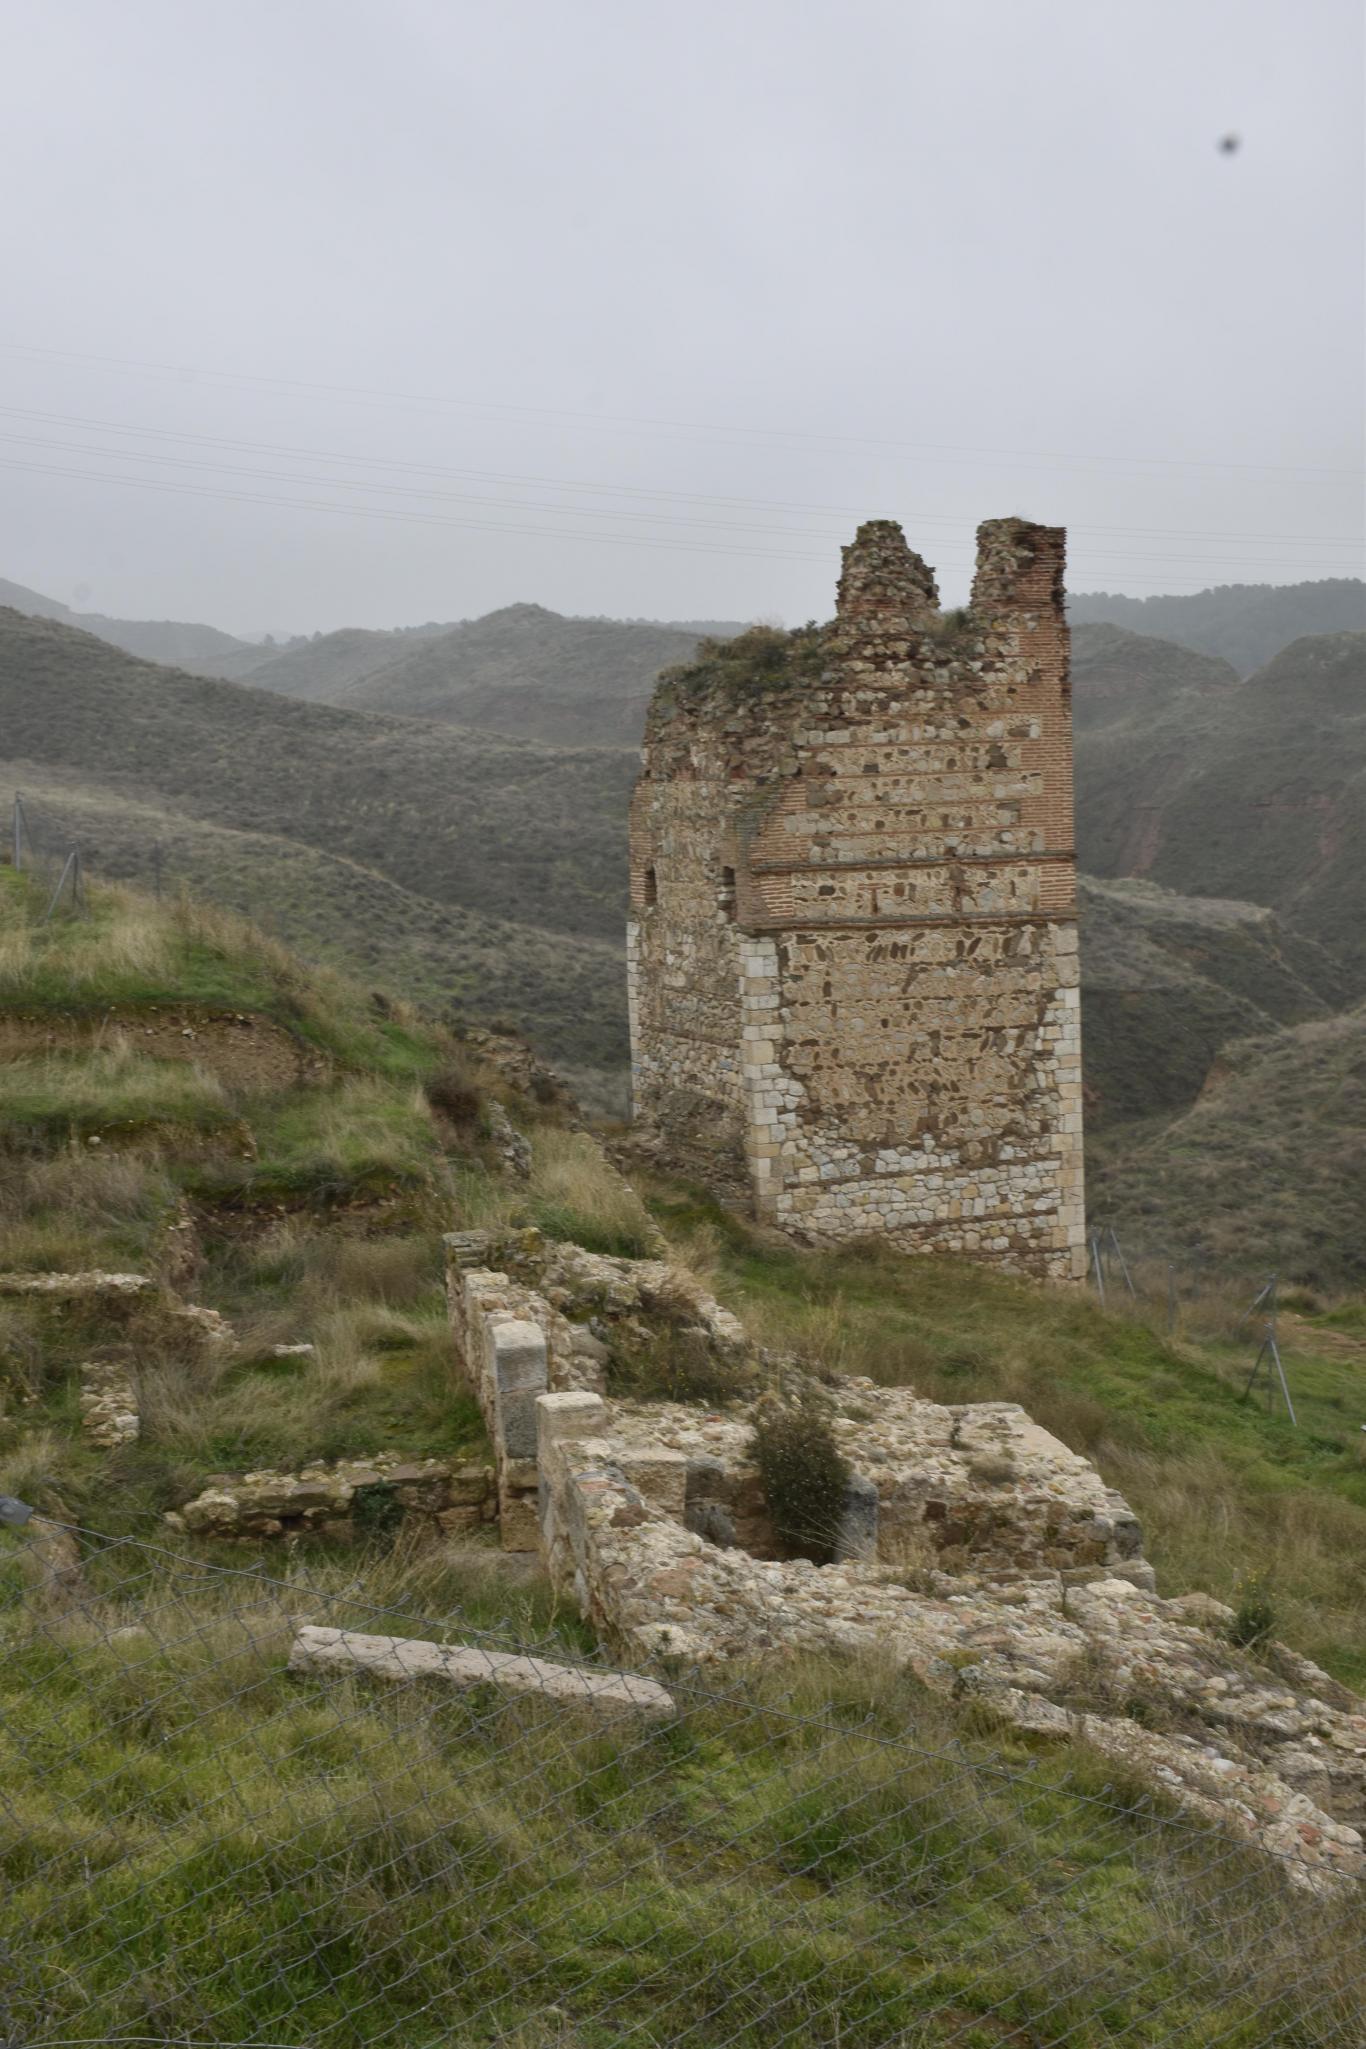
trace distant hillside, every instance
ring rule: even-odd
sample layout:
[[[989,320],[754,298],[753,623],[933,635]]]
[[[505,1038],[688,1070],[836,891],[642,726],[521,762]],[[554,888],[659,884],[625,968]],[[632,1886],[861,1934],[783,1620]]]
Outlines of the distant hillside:
[[[1307,636],[1366,631],[1366,582],[1350,577],[1285,585],[1229,585],[1191,594],[1159,595],[1138,599],[1118,594],[1094,593],[1068,595],[1068,612],[1073,624],[1108,623],[1171,641],[1223,659],[1245,676],[1266,664],[1292,641]]]
[[[1351,982],[1328,951],[1288,930],[1271,911],[1246,903],[1186,897],[1144,881],[1101,881],[1083,876],[1080,883],[1083,1051],[1088,1123],[1092,1129],[1121,1120],[1168,1115],[1193,1103],[1228,1040],[1330,1015],[1350,1000]]]
[[[619,936],[625,805],[635,765],[612,750],[576,752],[296,701],[143,663],[72,627],[0,611],[0,713],[7,750],[16,757],[84,773],[107,789],[159,801],[190,816],[295,839],[365,864],[423,895],[560,932]]]
[[[292,643],[284,650],[268,650],[247,679],[254,686],[304,700],[322,702],[343,702],[351,685],[400,659],[417,642],[452,631],[445,626],[396,631],[347,628]]]
[[[716,622],[680,624],[564,617],[537,605],[520,603],[433,635],[338,633],[292,649],[252,673],[251,683],[292,696],[320,699],[374,711],[435,719],[557,743],[637,746],[649,697],[660,668],[691,658],[704,632],[734,633],[741,628]]]
[[[624,958],[619,941],[549,932],[534,924],[496,918],[410,890],[359,861],[274,832],[248,830],[187,815],[157,794],[143,800],[99,786],[88,771],[62,771],[24,760],[5,760],[5,772],[21,790],[42,846],[78,842],[93,876],[151,887],[157,872],[152,849],[157,846],[168,899],[187,888],[192,896],[247,916],[315,961],[335,965],[383,990],[397,992],[437,1015],[461,1014],[475,1020],[509,1019],[558,1062],[572,1069],[624,1069],[628,1059]]]
[[[126,620],[95,613],[80,613],[29,588],[0,578],[0,606],[11,607],[25,615],[53,619],[78,627],[143,659],[224,675],[244,675],[258,665],[268,651],[207,625],[186,622]]]
[[[75,615],[63,604],[29,588],[0,577],[0,606],[10,607],[27,615],[72,621]]]
[[[475,1016],[512,1015],[560,1060],[594,1068],[619,1067],[625,1059],[624,989],[620,957],[625,879],[625,809],[635,764],[618,750],[566,750],[304,703],[148,665],[68,626],[0,610],[0,719],[8,784],[21,788],[55,833],[78,830],[96,869],[150,882],[152,843],[163,842],[166,872],[218,902],[266,917],[292,941],[440,1007],[454,1001]]]
[[[1226,662],[1179,645],[1107,624],[1073,626],[1072,633],[1072,664],[1074,729],[1078,734],[1167,708],[1188,694],[1200,698],[1239,688],[1239,673]]]
[[[1341,634],[1297,641],[1258,674],[1234,688],[1180,689],[1162,701],[1135,689],[1126,711],[1116,695],[1104,719],[1079,716],[1077,739],[1078,850],[1081,867],[1092,874],[1149,877],[1185,894],[1240,899],[1272,906],[1299,932],[1332,951],[1359,994],[1366,986],[1366,926],[1362,918],[1362,878],[1366,871],[1366,635]],[[1079,675],[1077,697],[1098,702],[1095,687]]]
[[[1366,1007],[1235,1043],[1227,1047],[1204,1094],[1185,1115],[1144,1137],[1131,1135],[1110,1161],[1088,1168],[1088,1205],[1092,1213],[1124,1228],[1135,1246],[1200,1248],[1217,1268],[1275,1271],[1332,1286],[1361,1285],[1366,1277]]]

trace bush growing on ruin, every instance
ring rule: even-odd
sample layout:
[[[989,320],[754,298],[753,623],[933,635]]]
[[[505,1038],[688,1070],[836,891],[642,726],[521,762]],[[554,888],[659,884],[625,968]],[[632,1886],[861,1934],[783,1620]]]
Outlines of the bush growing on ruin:
[[[764,1406],[757,1417],[750,1450],[758,1467],[776,1536],[786,1548],[819,1564],[830,1562],[834,1555],[850,1471],[838,1445],[825,1410],[813,1394]]]
[[[1254,1648],[1270,1638],[1276,1623],[1275,1611],[1263,1575],[1253,1572],[1244,1579],[1235,1611],[1227,1625],[1227,1633],[1231,1643],[1244,1648]]]
[[[477,1128],[482,1110],[482,1094],[470,1067],[462,1060],[451,1060],[427,1079],[424,1085],[426,1099],[431,1108],[445,1118],[458,1134],[471,1136]]]
[[[607,1390],[614,1396],[639,1399],[688,1402],[713,1408],[754,1394],[754,1372],[748,1360],[724,1355],[712,1344],[705,1329],[681,1323],[650,1331],[646,1337],[624,1328],[613,1333],[607,1370]]]

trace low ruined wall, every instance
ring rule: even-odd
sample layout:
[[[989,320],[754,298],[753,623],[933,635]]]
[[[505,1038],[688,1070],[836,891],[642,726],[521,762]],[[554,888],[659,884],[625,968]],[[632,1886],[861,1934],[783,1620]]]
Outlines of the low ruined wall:
[[[637,1664],[671,1659],[702,1667],[817,1654],[889,1660],[941,1694],[978,1696],[1006,1723],[1029,1734],[1084,1738],[1187,1809],[1280,1856],[1300,1882],[1321,1889],[1366,1876],[1366,1705],[1283,1645],[1252,1653],[1229,1641],[1230,1611],[1203,1594],[1160,1600],[1132,1510],[1092,1467],[1010,1403],[943,1405],[851,1377],[816,1384],[787,1362],[762,1361],[770,1390],[820,1400],[851,1471],[832,1564],[778,1556],[751,1445],[755,1403],[721,1407],[605,1399],[599,1385],[614,1318],[636,1325],[676,1316],[681,1295],[717,1344],[744,1343],[744,1331],[690,1279],[659,1262],[608,1260],[519,1233],[449,1239],[451,1315],[460,1367],[481,1402],[497,1452],[497,1499],[515,1548],[539,1548],[551,1578],[602,1636]],[[516,1274],[472,1263],[498,1254]]]
[[[456,1464],[436,1459],[408,1460],[384,1453],[375,1458],[312,1464],[293,1474],[269,1470],[217,1478],[178,1512],[166,1516],[167,1524],[196,1536],[230,1540],[255,1540],[313,1534],[345,1539],[361,1537],[400,1522],[421,1524],[446,1535],[475,1530],[493,1521],[498,1509],[493,1469],[483,1464]]]
[[[1280,1647],[1260,1658],[1234,1648],[1225,1634],[1231,1611],[1204,1595],[1161,1600],[1141,1580],[1098,1569],[976,1573],[939,1571],[902,1576],[870,1556],[818,1567],[804,1560],[765,1560],[711,1542],[687,1527],[676,1510],[687,1484],[685,1453],[657,1449],[652,1463],[596,1395],[569,1392],[539,1398],[538,1436],[544,1551],[552,1576],[605,1638],[634,1660],[710,1665],[780,1660],[802,1653],[865,1656],[906,1668],[934,1692],[983,1699],[1002,1720],[1028,1733],[1065,1738],[1077,1736],[1150,1780],[1163,1797],[1277,1855],[1295,1880],[1318,1890],[1366,1877],[1366,1715],[1362,1703],[1308,1661]],[[1076,1704],[1083,1687],[1105,1705]],[[1142,1721],[1126,1710],[1128,1702],[1142,1702]]]
[[[600,1389],[609,1349],[597,1332],[657,1312],[667,1296],[676,1313],[680,1299],[717,1346],[734,1349],[745,1346],[743,1327],[690,1280],[665,1262],[611,1258],[543,1237],[536,1230],[452,1233],[446,1239],[448,1309],[457,1369],[480,1406],[494,1451],[501,1539],[505,1550],[532,1551],[539,1547],[535,1401],[541,1393]]]

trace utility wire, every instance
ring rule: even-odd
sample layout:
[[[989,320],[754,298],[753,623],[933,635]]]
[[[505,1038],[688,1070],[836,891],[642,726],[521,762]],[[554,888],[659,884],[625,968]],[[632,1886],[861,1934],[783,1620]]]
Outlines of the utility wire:
[[[145,440],[198,445],[244,453],[271,455],[461,480],[590,492],[603,495],[819,517],[864,516],[866,505],[818,504],[717,493],[691,492],[531,473],[507,472],[206,434],[0,404],[0,416],[68,427],[89,428]],[[1283,534],[1252,530],[1112,526],[1088,521],[1070,526],[1072,532],[1157,538],[1270,541],[1283,545],[1322,545],[1360,551],[1366,544],[1363,535]],[[921,511],[904,515],[906,523],[947,525],[960,532],[963,524],[960,514]]]
[[[114,485],[120,487],[281,510],[302,510],[459,531],[509,535],[513,537],[579,541],[668,552],[724,556],[728,558],[814,563],[829,568],[830,554],[757,547],[737,542],[724,544],[681,539],[673,540],[637,533],[605,533],[522,524],[512,525],[372,505],[238,491],[47,464],[0,459],[0,470]],[[1126,583],[1173,595],[1173,577],[1124,575]],[[941,559],[940,568],[972,568],[971,559],[956,563]],[[1208,573],[1187,588],[1192,592],[1209,587]]]
[[[895,436],[822,432],[788,427],[751,427],[730,423],[661,419],[646,415],[614,414],[555,407],[531,406],[462,395],[407,393],[363,386],[222,370],[208,366],[175,364],[0,340],[0,350],[29,359],[80,362],[169,376],[185,381],[197,379],[385,403],[484,411],[510,417],[574,420],[600,426],[624,426],[685,433],[739,437],[746,441],[777,440],[818,445],[857,445],[1065,467],[1121,466],[1347,478],[1362,475],[1361,466],[1340,467],[1309,464],[1254,464],[1214,459],[1007,449],[909,439]]]
[[[640,522],[656,526],[736,533],[762,539],[826,541],[837,547],[846,537],[842,531],[793,530],[733,520],[701,519],[688,514],[520,500],[444,490],[433,485],[387,484],[374,479],[321,476],[228,464],[208,458],[187,458],[127,449],[92,446],[0,431],[0,443],[39,448],[78,457],[137,462],[182,470],[215,472],[233,479],[336,490],[377,492],[388,498],[417,499],[488,508],[509,513],[529,512],[586,519]],[[1166,562],[1219,568],[1280,567],[1279,559],[1246,555],[1211,557],[1084,546],[1087,557],[1118,562]],[[972,555],[952,552],[946,559],[955,566],[971,565]]]

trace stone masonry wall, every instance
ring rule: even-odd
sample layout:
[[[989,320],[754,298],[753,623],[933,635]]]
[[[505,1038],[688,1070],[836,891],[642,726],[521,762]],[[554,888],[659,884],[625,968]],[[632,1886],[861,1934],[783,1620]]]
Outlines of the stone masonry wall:
[[[812,1376],[752,1348],[742,1327],[689,1276],[660,1262],[606,1258],[523,1231],[455,1233],[447,1240],[449,1293],[458,1367],[480,1396],[494,1442],[499,1506],[514,1518],[511,1548],[537,1547],[552,1578],[607,1641],[645,1665],[662,1658],[700,1667],[787,1659],[800,1652],[867,1656],[905,1669],[944,1694],[979,1696],[1003,1722],[1034,1736],[1085,1737],[1183,1807],[1275,1853],[1292,1880],[1325,1891],[1366,1876],[1366,1705],[1283,1644],[1240,1650],[1230,1640],[1231,1611],[1202,1593],[1159,1599],[1133,1512],[1091,1466],[1007,1402],[945,1406],[843,1375]],[[778,1555],[751,1439],[759,1404],[792,1399],[821,1404],[850,1469],[833,1564]],[[720,1407],[607,1398],[602,1394],[603,1334],[618,1320],[653,1322],[661,1335],[683,1306],[722,1354],[744,1349],[764,1388]]]
[[[794,659],[743,676],[723,659],[665,679],[652,707],[632,819],[631,1007],[636,1118],[688,1162],[746,1182],[759,1215],[819,1243],[879,1232],[910,1248],[964,1252],[1061,1279],[1084,1272],[1079,1017],[1067,628],[1062,610],[1063,534],[1007,519],[981,527],[971,606],[961,617],[939,614],[932,576],[890,521],[867,524],[846,551],[836,621]]]

